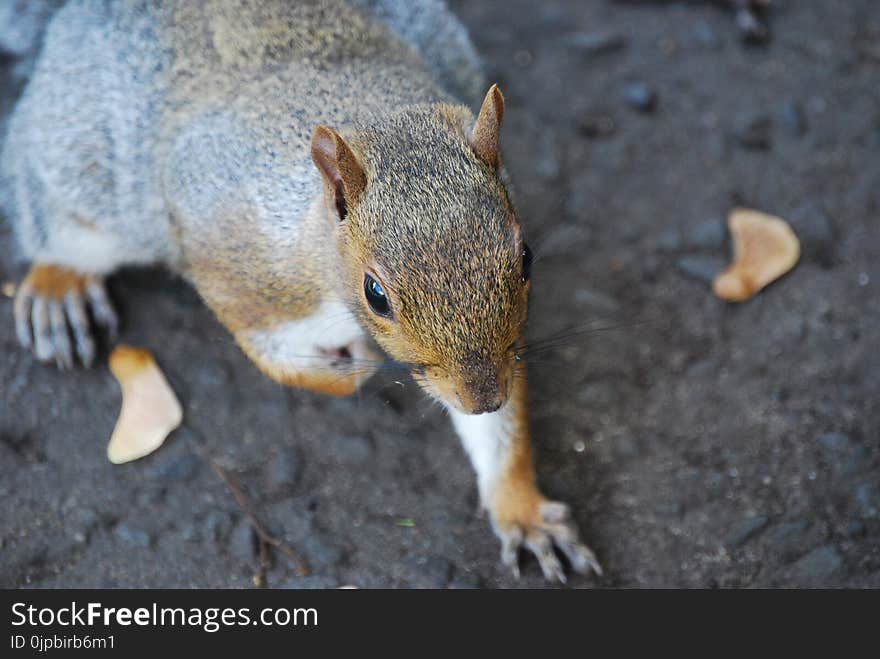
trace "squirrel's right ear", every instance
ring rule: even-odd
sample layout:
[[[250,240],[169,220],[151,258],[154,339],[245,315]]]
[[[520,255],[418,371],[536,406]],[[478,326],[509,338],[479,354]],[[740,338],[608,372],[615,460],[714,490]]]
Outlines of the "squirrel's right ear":
[[[311,157],[334,196],[335,206],[340,220],[344,220],[347,214],[348,208],[355,204],[366,188],[366,174],[350,148],[336,132],[325,126],[319,125],[315,128],[311,141]]]
[[[493,84],[486,94],[471,134],[470,143],[472,148],[478,157],[491,168],[497,168],[499,157],[499,134],[504,111],[504,98],[497,84]]]

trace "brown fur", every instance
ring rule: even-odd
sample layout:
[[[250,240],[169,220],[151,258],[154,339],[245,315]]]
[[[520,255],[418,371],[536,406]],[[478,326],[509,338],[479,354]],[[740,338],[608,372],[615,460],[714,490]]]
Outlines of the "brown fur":
[[[32,267],[22,285],[23,288],[30,288],[35,296],[61,300],[69,291],[81,295],[85,290],[89,277],[71,269],[59,266],[38,264]]]

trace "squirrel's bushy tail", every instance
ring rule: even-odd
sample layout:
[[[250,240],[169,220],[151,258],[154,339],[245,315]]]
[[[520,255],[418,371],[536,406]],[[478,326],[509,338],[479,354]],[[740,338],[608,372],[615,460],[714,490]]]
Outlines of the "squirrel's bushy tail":
[[[444,0],[348,0],[351,4],[372,15],[389,28],[421,55],[428,68],[442,87],[469,105],[475,105],[481,101],[487,87],[481,61],[465,27],[449,8]]]

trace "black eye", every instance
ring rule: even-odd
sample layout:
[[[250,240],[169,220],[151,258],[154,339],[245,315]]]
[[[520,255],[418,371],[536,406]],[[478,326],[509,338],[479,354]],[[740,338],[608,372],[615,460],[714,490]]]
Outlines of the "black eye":
[[[374,278],[367,274],[364,279],[364,290],[366,299],[372,311],[378,315],[383,316],[390,316],[390,304],[383,288]]]
[[[530,278],[532,262],[532,252],[528,245],[524,243],[523,245],[522,258],[522,281],[527,282]]]

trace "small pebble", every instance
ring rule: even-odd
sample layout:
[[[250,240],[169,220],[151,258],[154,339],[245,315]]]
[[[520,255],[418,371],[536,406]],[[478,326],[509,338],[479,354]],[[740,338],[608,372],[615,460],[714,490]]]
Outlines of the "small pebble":
[[[642,113],[651,113],[656,110],[658,102],[658,95],[647,83],[641,82],[635,82],[626,86],[623,91],[623,97],[627,104],[633,109]]]
[[[682,237],[680,232],[676,227],[666,229],[659,234],[657,240],[657,247],[660,251],[667,252],[678,252],[682,247]]]
[[[855,473],[860,467],[865,456],[865,450],[863,446],[844,433],[831,432],[820,435],[818,442],[825,452],[827,461],[834,470],[847,475]]]
[[[342,462],[351,463],[358,463],[363,462],[370,458],[373,452],[373,444],[369,438],[362,436],[348,436],[338,438],[334,445],[335,454]]]
[[[573,49],[587,56],[594,56],[618,51],[626,47],[627,42],[624,36],[618,33],[610,32],[580,32],[570,35],[566,40],[567,45]]]
[[[832,266],[834,262],[834,252],[837,234],[835,224],[820,202],[808,201],[791,212],[788,216],[789,223],[800,241],[804,255],[826,267]]]
[[[769,150],[772,146],[772,133],[773,123],[771,118],[766,115],[744,112],[737,116],[733,131],[733,135],[738,144],[749,150]]]
[[[325,571],[337,566],[344,559],[346,552],[342,544],[323,533],[313,533],[296,543],[295,548],[303,553],[306,562],[313,571]]]
[[[769,31],[766,25],[754,12],[750,6],[746,5],[738,8],[736,14],[736,21],[739,31],[741,40],[744,44],[757,46],[766,44],[769,39]]]
[[[274,489],[293,489],[297,482],[300,472],[300,463],[298,454],[295,449],[291,448],[282,450],[271,459],[268,469],[268,485]]]
[[[706,48],[713,49],[717,49],[721,45],[716,33],[710,24],[704,21],[700,21],[694,28],[694,36],[699,44]]]
[[[878,509],[880,509],[880,487],[872,483],[864,483],[859,485],[855,488],[854,497],[860,512],[864,517],[869,517],[873,518],[878,516]]]
[[[688,247],[700,249],[719,249],[723,247],[726,235],[726,230],[723,221],[717,217],[713,217],[703,221],[684,234],[685,242]]]
[[[843,566],[843,559],[834,547],[827,545],[813,550],[798,560],[792,567],[790,573],[796,585],[818,585],[828,580],[840,571]]]
[[[221,543],[225,541],[231,531],[233,523],[232,517],[226,512],[218,510],[214,510],[207,515],[201,525],[203,540],[210,542]]]
[[[618,458],[633,458],[638,456],[641,452],[641,444],[637,437],[625,435],[614,440],[613,447],[615,454]]]
[[[683,511],[683,506],[680,502],[674,501],[672,502],[661,502],[654,505],[654,511],[659,515],[665,517],[677,517],[681,515]]]
[[[550,133],[548,133],[538,140],[538,150],[536,154],[535,166],[535,170],[538,176],[545,180],[552,180],[558,178],[562,171],[561,157],[559,145]]]
[[[163,458],[162,461],[157,461],[152,471],[153,477],[160,481],[179,482],[183,482],[191,480],[198,472],[201,466],[201,459],[196,455],[192,453],[187,453],[168,459]]]
[[[618,311],[620,305],[611,297],[599,291],[584,288],[580,288],[575,291],[574,298],[578,305],[582,305],[590,307],[594,309],[610,313]]]
[[[125,522],[121,522],[114,528],[113,533],[116,538],[123,543],[132,547],[141,548],[146,548],[150,546],[151,542],[151,538],[149,534],[142,529],[133,526]]]
[[[613,134],[616,129],[616,124],[614,118],[608,114],[600,113],[587,113],[580,118],[578,125],[578,130],[583,136],[594,139],[607,137]]]
[[[230,534],[229,547],[230,554],[234,556],[244,563],[248,563],[252,561],[257,554],[257,538],[250,520],[246,518],[241,518],[236,524]]]
[[[795,137],[802,137],[807,131],[807,127],[806,118],[802,107],[800,103],[796,101],[787,101],[783,106],[781,112],[782,125]]]
[[[768,517],[764,515],[756,515],[745,520],[731,533],[725,544],[731,547],[738,547],[743,545],[763,530],[768,524]]]
[[[724,261],[719,257],[686,256],[679,259],[676,264],[681,273],[688,277],[707,284],[711,285],[717,274],[723,270],[725,266]]]
[[[231,379],[230,369],[226,364],[212,360],[208,360],[201,363],[195,372],[195,379],[202,387],[219,387],[228,384]]]
[[[865,524],[859,521],[856,521],[849,523],[846,529],[846,535],[851,538],[856,538],[864,536],[866,529]]]
[[[65,524],[70,530],[71,537],[79,544],[83,544],[87,543],[92,532],[99,526],[100,518],[97,512],[90,508],[80,508],[75,508],[65,516]]]

